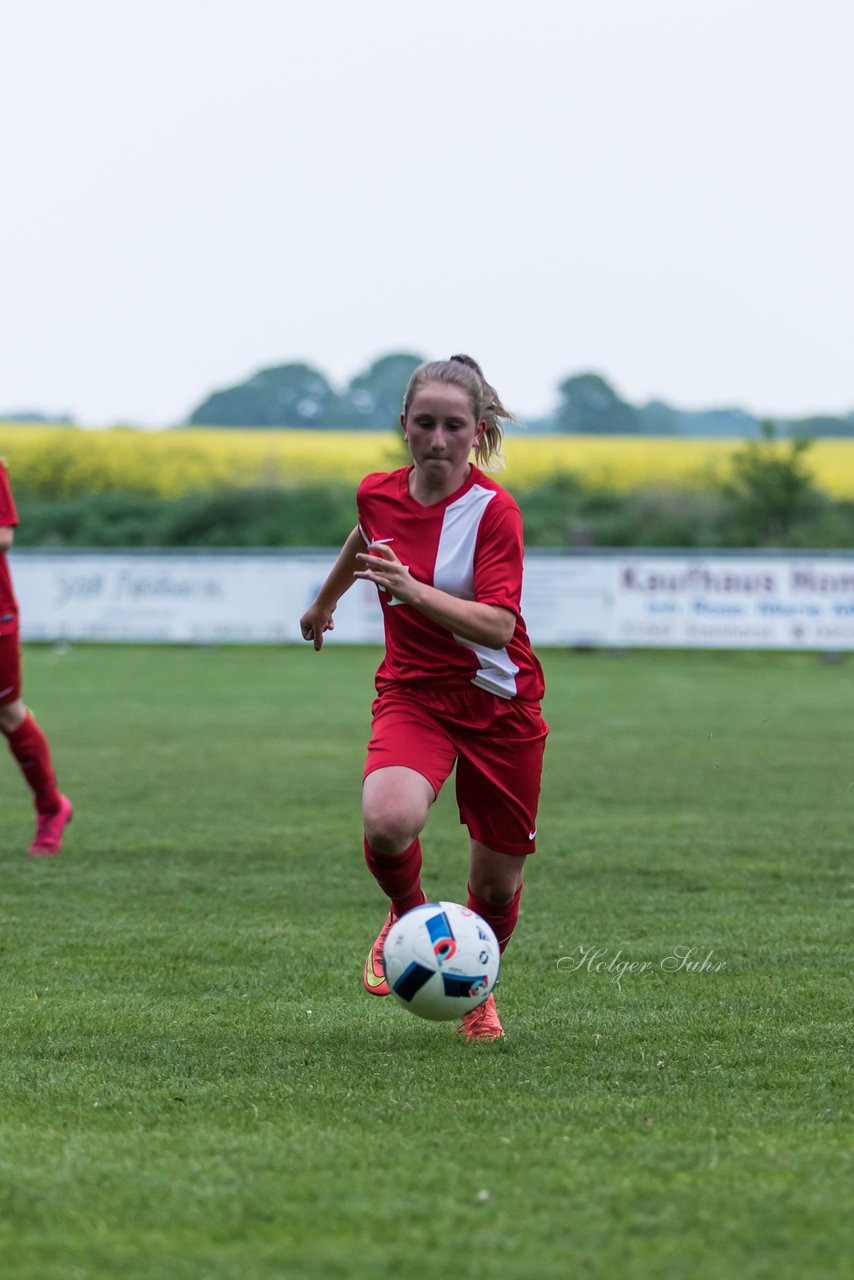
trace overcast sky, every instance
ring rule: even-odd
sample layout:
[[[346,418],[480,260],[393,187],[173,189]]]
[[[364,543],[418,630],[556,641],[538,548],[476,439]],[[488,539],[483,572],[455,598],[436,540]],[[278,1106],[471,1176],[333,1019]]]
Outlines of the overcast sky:
[[[550,409],[562,376],[598,369],[635,403],[659,396],[686,408],[737,404],[758,413],[854,410],[854,166],[852,162],[854,7],[849,0],[496,0],[299,0],[31,0],[5,6],[0,41],[2,192],[0,199],[0,410],[68,411],[92,425],[117,420],[156,426],[181,420],[209,390],[233,384],[266,365],[304,358],[339,384],[388,351],[406,349],[434,357],[467,350],[480,360],[507,404],[530,416]]]

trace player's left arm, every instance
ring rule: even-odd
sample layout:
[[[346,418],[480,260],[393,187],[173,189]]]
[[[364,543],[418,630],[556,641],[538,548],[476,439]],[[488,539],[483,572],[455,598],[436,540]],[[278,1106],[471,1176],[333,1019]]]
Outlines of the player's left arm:
[[[0,554],[4,553],[12,547],[14,540],[14,527],[10,526],[0,526]]]

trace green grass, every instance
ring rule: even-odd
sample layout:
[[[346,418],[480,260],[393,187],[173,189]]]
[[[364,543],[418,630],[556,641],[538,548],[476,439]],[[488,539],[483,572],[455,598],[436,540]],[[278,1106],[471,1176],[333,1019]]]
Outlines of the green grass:
[[[507,1038],[480,1046],[361,992],[361,962],[385,909],[362,863],[358,789],[377,652],[366,650],[77,648],[27,650],[26,693],[50,735],[61,781],[77,807],[64,852],[55,862],[26,859],[32,814],[10,757],[0,757],[2,896],[0,1047],[0,1259],[8,1280],[292,1280],[384,1280],[399,1276],[676,1278],[843,1277],[851,1247],[851,956],[854,684],[850,668],[806,655],[546,654],[550,735],[538,852],[531,862],[519,929],[507,956],[498,998]],[[465,837],[447,793],[433,810],[425,841],[425,886],[433,895],[460,899],[465,887]],[[650,966],[644,973],[565,971],[582,946]],[[726,964],[719,972],[664,972],[659,963],[679,945]]]

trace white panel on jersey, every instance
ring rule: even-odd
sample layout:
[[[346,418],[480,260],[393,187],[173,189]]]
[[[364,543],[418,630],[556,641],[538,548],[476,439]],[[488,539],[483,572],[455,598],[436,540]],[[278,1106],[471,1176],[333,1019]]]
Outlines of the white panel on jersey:
[[[460,598],[474,600],[474,552],[480,524],[487,505],[496,496],[496,492],[475,484],[465,495],[447,508],[444,515],[433,576],[433,586]]]
[[[472,683],[498,696],[508,699],[516,695],[517,689],[515,677],[519,669],[511,660],[506,648],[498,650],[475,644],[455,636],[456,640],[461,644],[472,649],[477,656],[480,664],[480,672],[473,678]]]
[[[481,520],[490,501],[497,496],[496,491],[475,484],[465,495],[445,510],[433,577],[434,586],[459,598],[474,600],[474,553]],[[512,698],[516,693],[515,677],[519,669],[510,659],[506,649],[492,649],[469,641],[455,635],[454,639],[460,644],[471,649],[477,656],[480,668],[472,683],[504,698]]]

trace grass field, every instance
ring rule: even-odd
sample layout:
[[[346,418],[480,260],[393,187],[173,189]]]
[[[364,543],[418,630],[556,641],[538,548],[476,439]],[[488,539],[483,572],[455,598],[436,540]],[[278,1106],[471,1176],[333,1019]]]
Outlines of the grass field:
[[[842,1277],[850,1274],[852,832],[854,828],[854,689],[850,668],[801,654],[546,654],[551,735],[537,855],[531,862],[519,930],[508,952],[498,998],[507,1038],[480,1046],[361,992],[360,965],[385,908],[361,861],[358,791],[376,652],[368,650],[76,648],[27,650],[27,695],[51,736],[62,783],[78,808],[61,858],[27,860],[31,811],[10,758],[0,758],[3,1001],[0,1065],[0,1265],[7,1280],[388,1280],[400,1276],[677,1278]],[[449,794],[434,809],[425,841],[426,888],[436,897],[464,894],[464,841]],[[673,972],[661,963],[681,946],[724,968]],[[649,965],[615,980],[621,962]],[[580,947],[602,952],[579,967]]]

